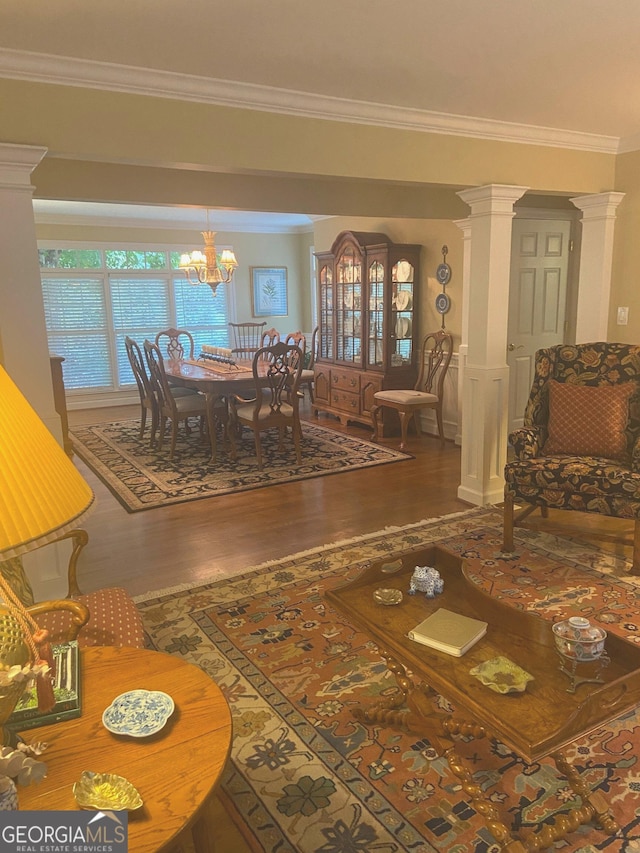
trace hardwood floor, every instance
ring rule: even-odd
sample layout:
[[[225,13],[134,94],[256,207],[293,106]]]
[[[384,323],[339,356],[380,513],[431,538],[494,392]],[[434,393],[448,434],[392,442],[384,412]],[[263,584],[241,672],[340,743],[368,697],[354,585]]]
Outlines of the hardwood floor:
[[[123,586],[132,596],[175,585],[241,573],[254,565],[328,543],[381,529],[389,525],[400,525],[464,509],[469,506],[455,497],[459,483],[460,449],[449,441],[443,449],[436,437],[410,435],[407,449],[416,459],[376,467],[134,513],[128,513],[77,455],[73,460],[96,492],[96,507],[83,525],[89,534],[89,543],[80,559],[79,574],[83,591],[91,591],[107,584]],[[74,411],[69,413],[70,426],[139,416],[138,405],[131,407]],[[334,418],[320,414],[318,424],[369,439],[372,431],[359,425],[341,426]],[[313,420],[306,398],[302,415]],[[387,438],[382,443],[397,446],[398,438]]]

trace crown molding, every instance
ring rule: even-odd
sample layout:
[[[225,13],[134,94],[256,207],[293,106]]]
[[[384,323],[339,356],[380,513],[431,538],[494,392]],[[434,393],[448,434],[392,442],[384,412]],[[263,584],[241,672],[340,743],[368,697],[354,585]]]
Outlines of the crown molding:
[[[242,82],[195,76],[75,58],[0,48],[0,77],[5,78],[166,98],[268,112],[440,134],[614,154],[618,152],[619,141],[616,137],[493,120],[341,98]]]

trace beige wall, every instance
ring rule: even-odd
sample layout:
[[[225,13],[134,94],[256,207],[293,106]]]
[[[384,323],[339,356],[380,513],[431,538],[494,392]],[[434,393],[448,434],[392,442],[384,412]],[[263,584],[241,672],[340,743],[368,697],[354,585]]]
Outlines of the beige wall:
[[[378,127],[274,114],[167,99],[0,79],[0,109],[3,119],[0,141],[45,145],[52,156],[86,161],[153,165],[181,169],[198,169],[237,174],[264,173],[426,183],[460,187],[496,183],[511,183],[549,192],[595,192],[612,188],[616,158],[612,155]]]
[[[608,339],[632,343],[640,343],[640,151],[618,155],[617,161],[615,190],[626,194],[617,211],[616,232],[613,263],[611,302]],[[616,325],[617,306],[629,307],[629,323],[625,326]]]

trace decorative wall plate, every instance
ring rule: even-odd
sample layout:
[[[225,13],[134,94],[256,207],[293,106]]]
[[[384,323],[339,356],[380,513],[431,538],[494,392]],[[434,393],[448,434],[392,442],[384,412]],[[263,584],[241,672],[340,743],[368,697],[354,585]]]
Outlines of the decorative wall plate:
[[[102,720],[104,726],[114,734],[136,737],[146,737],[154,734],[164,727],[175,708],[173,699],[166,693],[159,691],[151,691],[139,689],[120,694],[103,713]]]
[[[451,267],[446,263],[441,263],[437,268],[436,273],[436,277],[439,283],[444,286],[450,281],[451,277]]]
[[[436,310],[439,314],[446,314],[450,309],[451,305],[451,301],[449,297],[446,293],[442,292],[443,293],[438,294],[435,300],[435,304]]]

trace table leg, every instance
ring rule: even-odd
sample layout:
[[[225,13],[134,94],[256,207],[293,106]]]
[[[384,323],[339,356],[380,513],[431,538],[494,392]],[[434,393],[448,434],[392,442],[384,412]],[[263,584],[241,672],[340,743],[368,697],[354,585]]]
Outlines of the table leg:
[[[205,395],[207,414],[207,424],[211,449],[211,462],[215,463],[217,455],[216,420],[215,411],[214,409],[216,400],[218,395],[211,392],[206,392]]]
[[[364,708],[356,708],[353,713],[356,719],[365,723],[382,723],[427,737],[435,749],[445,758],[452,772],[461,782],[462,788],[474,808],[482,818],[504,853],[537,853],[566,838],[582,824],[593,822],[611,836],[620,830],[601,792],[591,792],[575,769],[569,763],[563,753],[557,752],[552,757],[558,770],[567,780],[572,791],[581,799],[582,805],[568,810],[537,830],[517,839],[500,819],[497,809],[485,796],[455,749],[453,737],[459,735],[472,738],[493,737],[485,728],[473,722],[461,720],[437,711],[427,695],[433,692],[427,684],[415,684],[404,667],[387,652],[379,647],[379,651],[395,679],[398,690],[395,694]]]

